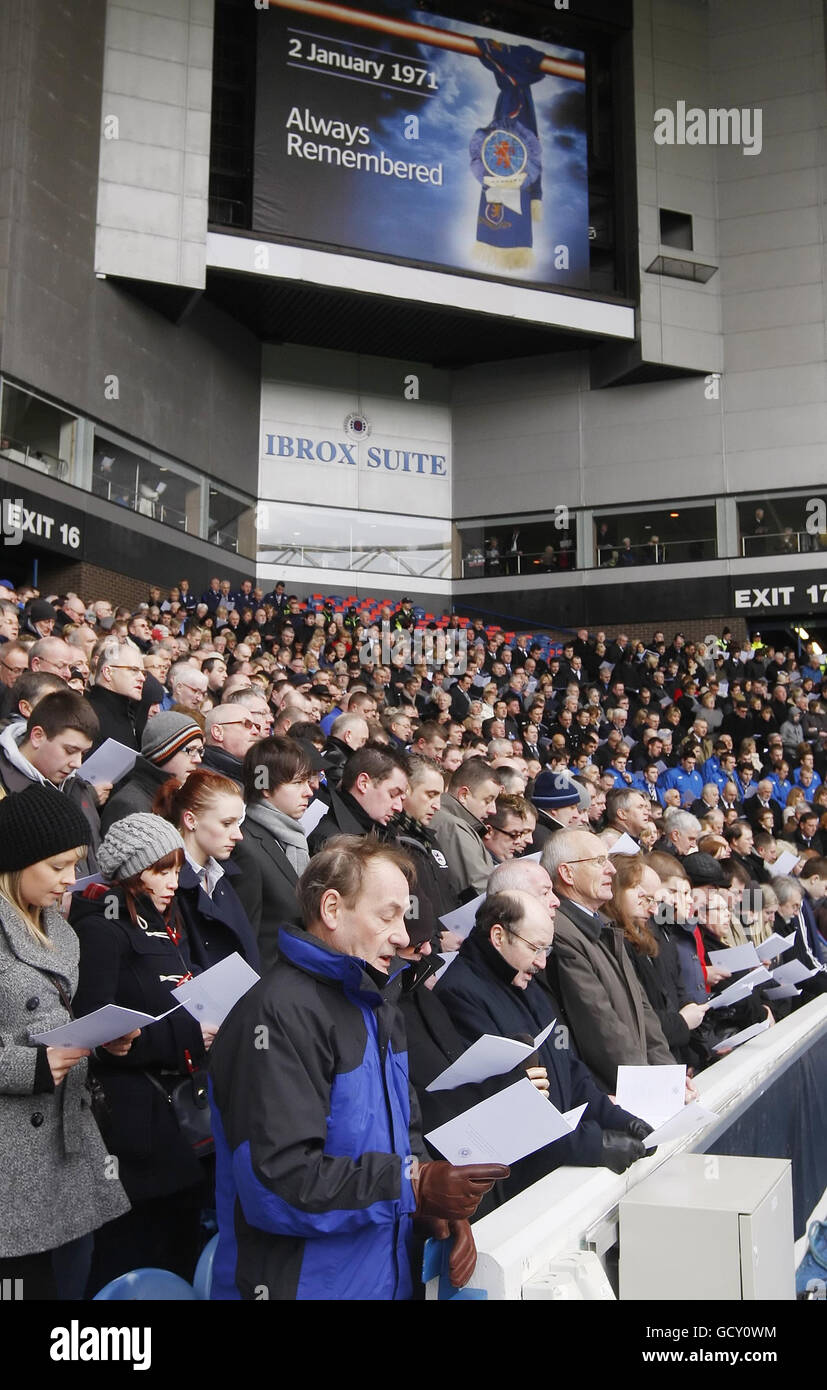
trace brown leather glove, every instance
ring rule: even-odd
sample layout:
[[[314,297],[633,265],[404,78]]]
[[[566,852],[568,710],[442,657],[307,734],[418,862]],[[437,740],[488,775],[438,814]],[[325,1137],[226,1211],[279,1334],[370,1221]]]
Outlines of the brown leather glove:
[[[417,1216],[443,1218],[449,1221],[466,1220],[474,1214],[482,1198],[493,1186],[495,1181],[510,1176],[510,1167],[496,1163],[455,1166],[445,1161],[439,1160],[423,1164],[414,1183]]]
[[[437,1218],[416,1216],[416,1226],[421,1235],[439,1240],[451,1240],[451,1252],[449,1258],[449,1275],[452,1285],[457,1288],[464,1287],[473,1274],[477,1259],[477,1253],[471,1226],[467,1220],[455,1220],[449,1221]]]
[[[473,1275],[477,1260],[477,1252],[471,1225],[467,1220],[449,1222],[452,1245],[449,1261],[449,1275],[452,1285],[457,1288],[463,1288]]]

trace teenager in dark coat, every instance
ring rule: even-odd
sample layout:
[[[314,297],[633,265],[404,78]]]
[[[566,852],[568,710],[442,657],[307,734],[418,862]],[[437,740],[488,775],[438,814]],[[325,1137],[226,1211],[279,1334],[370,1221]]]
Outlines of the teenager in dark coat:
[[[242,838],[232,851],[232,860],[240,872],[236,882],[238,895],[257,936],[262,969],[267,970],[278,960],[277,939],[280,926],[286,924],[300,926],[302,921],[296,890],[299,878],[310,859],[307,841],[299,821],[313,796],[311,762],[298,740],[274,736],[257,742],[245,757],[243,769],[246,810]]]
[[[192,958],[202,969],[207,969],[236,952],[255,970],[260,970],[260,956],[255,932],[237,892],[242,872],[228,858],[242,838],[240,823],[244,815],[244,804],[235,782],[205,770],[197,770],[182,783],[171,778],[157,795],[153,810],[173,823],[183,839],[185,859],[179,875],[177,902],[185,925]]]

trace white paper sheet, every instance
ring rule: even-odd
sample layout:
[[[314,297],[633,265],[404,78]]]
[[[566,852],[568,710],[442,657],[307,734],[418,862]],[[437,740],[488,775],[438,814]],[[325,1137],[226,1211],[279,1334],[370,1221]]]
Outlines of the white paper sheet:
[[[761,961],[765,963],[780,956],[792,947],[795,937],[794,932],[785,938],[773,932],[770,937],[756,946],[757,953]]]
[[[452,1064],[434,1079],[425,1089],[429,1092],[453,1089],[463,1084],[478,1083],[491,1077],[504,1074],[532,1055],[546,1041],[556,1022],[555,1018],[535,1039],[532,1046],[509,1038],[485,1034],[478,1039]]]
[[[772,978],[778,985],[787,984],[798,984],[818,973],[818,967],[808,968],[801,960],[796,959],[775,968],[772,972]]]
[[[465,940],[473,928],[477,911],[486,897],[485,892],[451,912],[440,917],[439,921],[445,929],[450,931],[461,940]]]
[[[540,862],[542,855],[542,851],[536,851],[538,852],[529,853],[518,857],[519,859],[529,861]]]
[[[686,1065],[671,1065],[638,1066],[622,1065],[617,1068],[616,1102],[621,1108],[655,1126],[662,1124],[685,1104]]]
[[[710,1009],[716,1009],[729,1006],[738,1002],[747,997],[757,986],[772,981],[772,975],[762,964],[710,1000]]]
[[[80,767],[79,774],[81,778],[94,784],[109,783],[116,783],[133,769],[138,756],[137,752],[114,739],[108,738],[100,746]]]
[[[198,1022],[212,1026],[220,1026],[234,1005],[261,978],[243,959],[237,951],[222,961],[190,980],[184,982],[172,991],[172,995]]]
[[[640,847],[628,833],[624,832],[610,849],[610,855],[625,855],[630,856],[641,852]]]
[[[91,884],[100,884],[104,882],[102,875],[98,873],[89,875],[76,879],[75,883],[69,888],[68,893],[73,894],[82,891]]]
[[[768,989],[765,993],[766,999],[775,999],[780,1000],[790,998],[799,997],[802,992],[792,984],[782,984],[772,989]]]
[[[442,965],[434,974],[433,978],[435,982],[439,980],[456,958],[459,953],[455,951],[453,952],[441,952],[439,953],[443,961]]]
[[[696,1101],[684,1106],[670,1118],[657,1128],[643,1141],[646,1148],[653,1148],[660,1144],[666,1143],[705,1126],[717,1117],[717,1113],[706,1108]]]
[[[31,1042],[48,1046],[63,1047],[94,1048],[113,1041],[138,1028],[144,1028],[165,1017],[180,1006],[176,1003],[174,1008],[161,1015],[156,1016],[110,1004],[105,1005],[89,1014],[43,1033],[32,1035]]]
[[[766,1017],[764,1020],[754,1024],[723,1040],[711,1049],[716,1053],[733,1049],[747,1042],[752,1038],[765,1031],[771,1026],[770,1020]]]
[[[732,975],[744,970],[750,970],[762,964],[754,944],[746,944],[725,949],[709,952],[709,960],[713,965],[722,967]]]
[[[307,838],[331,808],[322,800],[318,798],[310,802],[299,822],[301,829]]]
[[[726,989],[716,996],[709,998],[709,1008],[715,1010],[731,1006],[748,997],[752,991],[752,986],[740,980]]]
[[[791,875],[798,863],[798,855],[789,851],[783,851],[774,862],[766,864],[766,868],[772,878],[783,875]]]
[[[528,1078],[524,1078],[426,1135],[427,1141],[451,1163],[463,1165],[485,1162],[512,1163],[575,1131],[586,1105],[564,1115],[555,1108]]]

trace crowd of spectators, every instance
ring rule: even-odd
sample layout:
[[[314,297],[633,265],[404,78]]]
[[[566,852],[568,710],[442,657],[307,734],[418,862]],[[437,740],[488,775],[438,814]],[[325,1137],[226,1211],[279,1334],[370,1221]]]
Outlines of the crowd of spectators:
[[[618,1065],[686,1064],[688,1085],[745,1026],[778,1019],[827,989],[827,680],[820,651],[738,644],[726,630],[710,648],[658,630],[642,638],[581,630],[560,648],[472,623],[442,665],[386,640],[415,626],[411,604],[383,608],[375,625],[286,594],[216,579],[197,597],[185,580],[165,594],[155,586],[135,611],[74,593],[46,596],[0,583],[0,1137],[7,1202],[0,1228],[0,1277],[23,1277],[27,1297],[83,1297],[136,1266],[162,1267],[189,1279],[213,1220],[220,1233],[212,1296],[228,1298],[410,1298],[418,1295],[416,1252],[427,1234],[449,1240],[451,1279],[465,1284],[475,1269],[472,1219],[563,1164],[624,1170],[644,1156],[649,1126],[614,1102]],[[427,1144],[429,1131],[524,1075],[561,1110],[587,1105],[576,1132],[507,1168],[494,1164],[455,1168]],[[791,991],[764,986],[725,1008],[709,1004],[732,980],[709,953],[768,939],[775,930],[806,977]],[[556,1018],[557,1028],[523,1067],[490,1081],[431,1093],[427,1085],[483,1033],[531,1040]],[[217,1029],[172,1006],[170,990],[236,953],[262,976]],[[36,1042],[40,1034],[111,1003],[159,1019],[90,1050]],[[84,778],[84,760],[110,738],[133,752],[134,766],[115,783]],[[209,1075],[210,1133],[192,1133],[182,1086],[202,1102]],[[447,931],[441,918],[480,898],[469,934]]]

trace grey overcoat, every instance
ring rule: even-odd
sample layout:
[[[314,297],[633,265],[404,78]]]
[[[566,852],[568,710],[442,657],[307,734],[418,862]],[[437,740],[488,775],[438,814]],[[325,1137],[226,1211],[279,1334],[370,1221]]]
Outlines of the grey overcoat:
[[[87,1059],[76,1064],[57,1087],[52,1087],[51,1078],[30,1036],[64,1024],[69,1020],[54,978],[58,978],[70,1000],[77,986],[79,947],[75,933],[56,908],[43,909],[42,919],[53,948],[48,950],[30,934],[20,913],[0,896],[0,1185],[0,1258],[47,1251],[90,1232],[130,1209],[128,1199],[115,1173],[91,1110],[89,1093],[85,1087]]]

